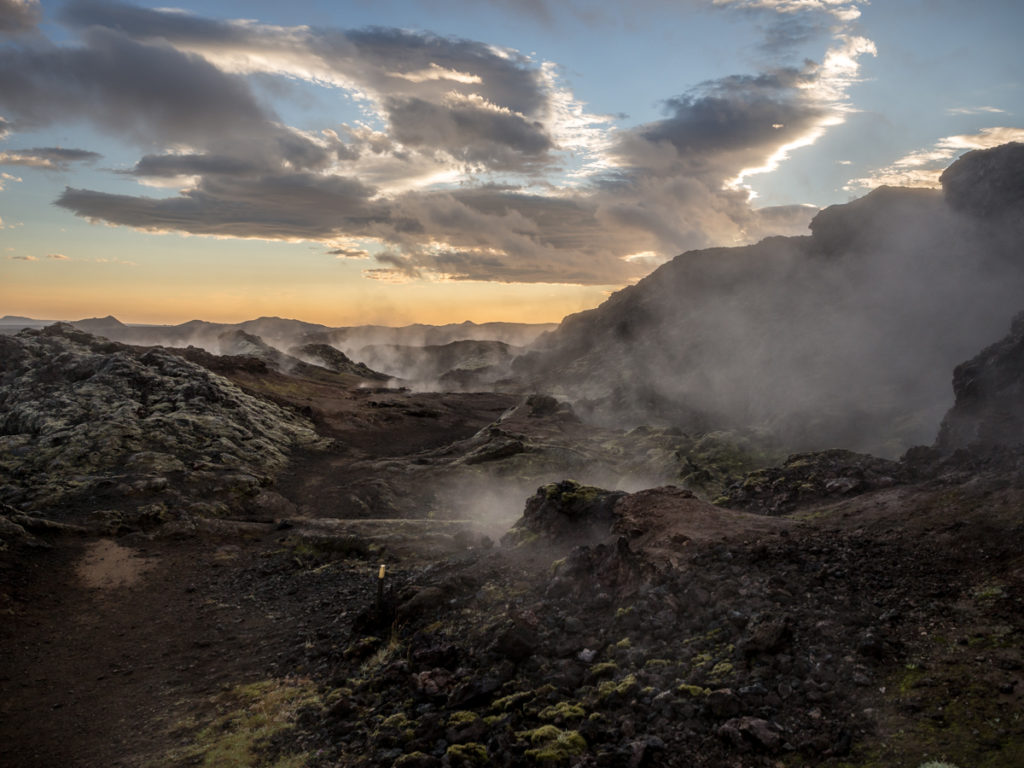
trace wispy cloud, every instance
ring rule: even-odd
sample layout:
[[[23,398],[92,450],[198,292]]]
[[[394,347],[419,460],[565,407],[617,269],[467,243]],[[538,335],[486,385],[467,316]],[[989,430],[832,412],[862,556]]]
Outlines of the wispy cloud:
[[[956,115],[971,115],[994,114],[1006,114],[1005,110],[999,108],[988,106],[980,106],[978,107],[959,107],[947,109],[947,114]]]
[[[4,190],[6,182],[13,182],[18,183],[23,181],[22,177],[15,176],[5,172],[0,172],[0,191]]]
[[[62,261],[66,261],[70,260],[69,257],[64,254],[60,253],[51,253],[47,255],[47,259]]]
[[[21,150],[0,151],[0,165],[14,165],[45,169],[66,170],[73,162],[82,162],[91,163],[103,156],[98,153],[85,150],[47,147]]]
[[[32,255],[14,255],[7,257],[12,260],[31,262],[37,261],[36,257]]]
[[[989,127],[972,134],[953,135],[941,138],[931,147],[916,150],[898,159],[889,165],[875,171],[864,177],[852,179],[842,188],[851,192],[861,192],[885,185],[898,186],[940,188],[939,178],[952,159],[964,151],[992,148],[1009,142],[1024,142],[1024,129],[1009,127]]]
[[[805,13],[809,11],[818,11],[827,13],[844,22],[854,21],[860,17],[861,13],[858,6],[867,4],[866,0],[713,0],[714,6],[731,7],[747,10],[771,11],[782,14],[794,14]]]

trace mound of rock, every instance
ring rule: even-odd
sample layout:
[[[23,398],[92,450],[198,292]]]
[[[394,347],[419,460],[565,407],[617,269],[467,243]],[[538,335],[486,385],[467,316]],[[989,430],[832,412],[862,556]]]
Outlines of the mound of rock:
[[[998,147],[968,152],[947,168],[940,178],[946,199],[952,207],[974,215],[987,218],[1015,212],[1019,219],[1024,215],[1024,179],[1019,172],[1024,163],[1024,143],[1012,142]]]
[[[334,347],[327,344],[317,343],[309,343],[289,349],[290,355],[305,362],[325,368],[336,373],[344,373],[356,375],[365,378],[380,381],[385,381],[392,377],[373,370],[364,364],[355,362],[342,352]]]
[[[92,511],[100,507],[147,506],[156,518],[166,515],[169,507],[187,502],[216,511],[259,495],[296,446],[312,447],[322,443],[311,424],[299,415],[247,394],[226,379],[163,349],[138,349],[103,340],[59,323],[39,331],[27,331],[0,340],[0,465],[7,480],[0,488],[0,501],[37,511],[63,505],[61,515],[76,507]]]
[[[984,447],[999,446],[1014,446],[1024,443],[1024,312],[1014,318],[1009,334],[954,370],[953,385],[956,398],[955,403],[942,422],[936,444],[940,451],[947,452],[973,445]]]
[[[584,486],[570,479],[544,485],[528,500],[522,517],[503,540],[512,543],[531,540],[540,537],[555,541],[579,541],[607,535],[614,518],[613,511],[617,502],[627,494],[620,491],[609,491],[590,486]]]

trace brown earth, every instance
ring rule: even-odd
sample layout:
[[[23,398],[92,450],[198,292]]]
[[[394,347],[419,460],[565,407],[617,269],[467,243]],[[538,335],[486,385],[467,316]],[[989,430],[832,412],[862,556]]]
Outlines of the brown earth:
[[[973,766],[1014,766],[1024,759],[1024,656],[1019,639],[1024,631],[1024,484],[1015,458],[840,498],[816,500],[778,518],[716,508],[677,488],[654,489],[623,497],[608,542],[583,550],[528,542],[515,549],[491,547],[478,533],[441,520],[330,522],[349,486],[385,465],[401,476],[422,453],[470,437],[518,401],[505,395],[429,395],[387,390],[340,390],[321,383],[234,371],[233,378],[247,389],[304,410],[336,449],[297,455],[273,486],[291,512],[203,523],[189,536],[135,531],[116,539],[39,526],[29,540],[0,553],[0,764],[11,768],[220,765],[388,766],[419,751],[422,766],[467,765],[472,744],[497,765],[534,764],[529,735],[552,723],[541,716],[552,707],[560,730],[585,736],[586,751],[556,753],[553,765],[897,765],[915,768],[927,759],[978,757]],[[226,738],[242,733],[246,707],[269,707],[270,696],[250,698],[265,685],[313,691],[281,716],[287,727],[260,731],[251,745],[223,753]],[[375,612],[377,567],[389,563],[384,626]],[[480,723],[492,717],[489,730],[445,726],[459,718]],[[520,695],[524,704],[501,711],[495,702]],[[574,705],[599,719],[574,720]]]
[[[342,621],[373,599],[372,565],[357,560],[349,576],[310,603],[297,602],[306,568],[287,543],[287,534],[272,525],[213,523],[197,536],[175,539],[132,534],[118,540],[69,537],[62,533],[36,532],[36,545],[16,545],[0,554],[0,727],[0,765],[20,768],[164,765],[180,739],[175,735],[182,723],[207,720],[229,688],[276,676],[303,674],[310,668],[300,653],[321,624]],[[339,389],[337,384],[245,368],[245,358],[221,371],[246,389],[308,413],[324,435],[344,442],[339,451],[299,453],[279,479],[279,489],[305,516],[334,514],[333,499],[344,487],[352,460],[401,455],[468,437],[518,401],[512,396],[415,394],[389,389]]]

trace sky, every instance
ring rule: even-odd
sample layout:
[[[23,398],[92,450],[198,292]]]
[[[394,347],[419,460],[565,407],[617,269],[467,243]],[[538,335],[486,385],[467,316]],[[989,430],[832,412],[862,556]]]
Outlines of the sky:
[[[614,0],[225,0],[144,2],[0,0],[0,313],[47,319],[74,319],[111,314],[131,323],[236,322],[260,316],[290,317],[332,325],[513,321],[550,322],[595,305],[686,249],[752,243],[766,236],[803,234],[817,209],[859,197],[880,184],[936,187],[941,170],[966,151],[1024,139],[1024,59],[1018,51],[1024,4],[1013,0]]]

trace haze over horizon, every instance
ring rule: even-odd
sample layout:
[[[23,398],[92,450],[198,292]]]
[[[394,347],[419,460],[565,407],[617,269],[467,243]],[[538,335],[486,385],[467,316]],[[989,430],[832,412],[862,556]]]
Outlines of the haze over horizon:
[[[1017,37],[1024,11],[1016,2],[927,0],[869,4],[860,0],[713,0],[670,3],[420,0],[345,3],[184,2],[171,9],[154,2],[0,0],[0,314],[73,319],[111,314],[128,323],[237,322],[261,316],[289,317],[331,325],[512,321],[551,322],[592,306],[684,250],[752,242],[772,234],[801,234],[818,208],[858,197],[878,185],[937,186],[939,172],[965,151],[1024,139],[1024,100]]]

